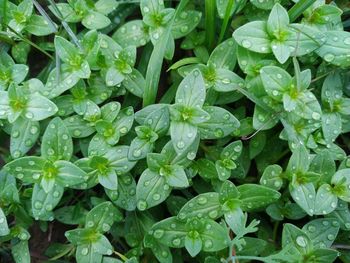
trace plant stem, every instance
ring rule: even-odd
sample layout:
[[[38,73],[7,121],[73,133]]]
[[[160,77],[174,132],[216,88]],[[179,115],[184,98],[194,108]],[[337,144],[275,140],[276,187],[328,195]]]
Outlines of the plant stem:
[[[212,50],[214,46],[215,34],[215,9],[215,0],[205,0],[205,22],[206,34],[207,46],[209,50]]]
[[[185,7],[188,4],[189,0],[181,0],[178,6],[172,19],[169,23],[167,28],[165,30],[158,42],[155,44],[148,64],[146,76],[146,86],[144,91],[143,100],[143,107],[150,105],[155,103],[158,91],[158,88],[161,71],[164,57],[168,43],[169,39],[171,36],[171,31],[175,18]]]
[[[231,10],[234,4],[234,0],[229,0],[227,6],[224,19],[222,24],[220,33],[218,43],[221,43],[225,35],[230,18],[231,18],[230,13]]]
[[[294,22],[305,10],[313,4],[316,0],[301,0],[294,4],[294,6],[288,11],[289,19],[290,17],[290,22]]]
[[[16,31],[11,27],[8,25],[7,24],[7,28],[14,34],[23,41],[35,48],[47,56],[52,60],[54,59],[51,55],[30,40],[24,37]]]
[[[116,251],[113,251],[113,253],[120,257],[124,262],[128,260],[129,259],[120,253]]]

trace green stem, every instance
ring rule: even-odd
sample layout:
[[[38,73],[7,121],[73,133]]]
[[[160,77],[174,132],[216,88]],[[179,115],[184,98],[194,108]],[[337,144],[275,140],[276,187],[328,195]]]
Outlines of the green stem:
[[[188,4],[189,0],[181,0],[178,6],[172,19],[169,23],[166,29],[163,34],[159,40],[154,46],[148,65],[147,69],[146,78],[146,86],[144,91],[143,100],[143,105],[144,107],[155,103],[158,91],[158,88],[161,71],[164,57],[168,43],[168,41],[171,36],[171,31],[175,18],[185,7]]]
[[[234,4],[234,0],[229,0],[226,10],[224,19],[222,24],[220,33],[218,43],[221,43],[225,35],[229,21],[231,17],[230,12]]]
[[[215,34],[215,11],[216,13],[215,6],[215,0],[205,0],[205,22],[206,34],[207,46],[209,50],[212,50],[214,46]]]
[[[258,261],[265,262],[265,259],[260,257],[250,256],[232,256],[230,257],[232,262],[235,262],[236,259],[247,259],[254,260]]]
[[[129,259],[120,253],[116,251],[113,251],[113,253],[120,257],[124,262],[128,260]]]
[[[278,221],[276,221],[274,225],[273,232],[273,237],[272,237],[274,242],[276,242],[277,237],[277,233],[280,222]]]
[[[316,0],[301,0],[294,4],[294,6],[288,11],[289,19],[290,17],[290,22],[294,22],[305,10],[313,4]]]
[[[14,34],[23,41],[35,48],[47,56],[52,60],[54,59],[51,55],[30,40],[26,38],[25,38],[11,27],[8,25],[7,24],[7,28]]]

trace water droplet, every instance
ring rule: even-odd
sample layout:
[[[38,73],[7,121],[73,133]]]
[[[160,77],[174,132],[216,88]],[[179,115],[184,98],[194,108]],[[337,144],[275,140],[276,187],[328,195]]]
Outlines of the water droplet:
[[[173,245],[175,246],[179,246],[181,244],[181,240],[179,238],[175,238],[172,242]]]
[[[187,158],[190,160],[194,160],[196,156],[196,153],[191,151],[191,153],[190,151],[187,155]]]
[[[188,26],[184,25],[185,26],[182,26],[180,30],[182,33],[186,33],[188,30]]]
[[[321,116],[319,113],[315,112],[312,113],[312,118],[315,120],[319,120]]]
[[[148,206],[146,201],[142,200],[139,200],[139,202],[137,204],[138,209],[142,211],[147,209]]]
[[[296,239],[296,243],[301,247],[306,247],[307,245],[305,238],[302,236],[298,236]]]
[[[272,93],[273,96],[278,96],[279,94],[280,93],[276,90],[273,90]]]
[[[344,39],[344,42],[346,45],[350,45],[350,37],[348,37]]]
[[[250,48],[252,45],[252,43],[248,40],[243,40],[241,43],[244,48]]]
[[[160,229],[156,229],[153,234],[154,237],[158,239],[162,238],[164,234],[164,230]]]
[[[85,256],[86,255],[89,253],[89,249],[85,247],[81,250],[81,254]]]
[[[36,201],[34,204],[34,208],[39,209],[41,209],[43,205],[40,201]]]
[[[102,227],[103,231],[105,231],[106,232],[110,230],[110,225],[106,223],[103,223]]]
[[[312,233],[313,232],[315,232],[316,228],[315,226],[311,225],[310,225],[307,227],[308,231]]]
[[[180,149],[183,149],[185,145],[186,144],[182,141],[180,141],[177,143],[177,147]]]
[[[157,193],[152,196],[153,200],[157,201],[160,200],[161,197],[160,194]]]
[[[208,213],[210,214],[208,214],[210,218],[214,219],[218,216],[218,212],[215,210],[212,211]]]
[[[133,151],[133,156],[136,157],[136,158],[141,156],[141,150],[137,149]]]
[[[13,139],[14,138],[18,138],[20,134],[20,132],[18,131],[13,131],[12,134]]]
[[[48,211],[52,211],[53,207],[51,204],[48,204],[45,206],[45,210]]]
[[[221,82],[224,84],[230,84],[231,83],[230,79],[225,78],[224,80],[223,78]]]
[[[83,133],[79,130],[78,129],[74,130],[73,134],[75,135],[73,136],[79,136]]]
[[[324,60],[328,62],[332,62],[335,58],[335,56],[333,54],[329,53],[324,56]]]
[[[215,137],[219,138],[224,136],[224,133],[222,129],[220,128],[216,128],[214,132]]]
[[[213,242],[212,241],[208,239],[209,240],[206,240],[204,244],[205,248],[211,248],[213,246]]]
[[[335,239],[335,236],[332,234],[328,234],[327,237],[327,239],[331,241]]]
[[[199,197],[197,201],[199,203],[197,204],[203,205],[207,203],[207,198],[205,197]]]
[[[324,221],[321,223],[325,226],[328,226],[329,224],[329,222],[325,220],[326,221]]]
[[[32,112],[27,112],[25,115],[26,118],[31,119],[35,116],[34,115]]]

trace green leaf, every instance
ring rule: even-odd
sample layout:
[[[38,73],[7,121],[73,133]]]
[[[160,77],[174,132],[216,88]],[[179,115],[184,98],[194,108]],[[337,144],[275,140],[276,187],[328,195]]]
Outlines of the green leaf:
[[[282,99],[283,93],[289,90],[292,80],[291,76],[284,70],[282,68],[274,66],[265,66],[260,70],[262,82],[264,86],[265,90],[269,96],[276,100],[281,101]]]
[[[117,190],[118,188],[118,178],[116,172],[112,169],[108,169],[108,170],[98,174],[98,180],[101,185],[106,188],[110,190]]]
[[[61,160],[54,162],[54,166],[57,168],[56,182],[62,186],[66,187],[70,187],[74,188],[74,186],[85,182],[87,178],[87,174],[77,166],[67,161]]]
[[[147,29],[142,20],[134,20],[124,24],[120,27],[117,30],[113,35],[113,39],[117,41],[122,47],[126,47],[130,45],[136,46],[137,47],[144,46],[149,40],[149,36],[147,33]]]
[[[90,10],[88,14],[83,18],[82,23],[86,28],[91,29],[101,29],[107,27],[111,22],[109,18],[102,14],[98,12]]]
[[[188,234],[185,238],[185,247],[186,249],[192,257],[195,257],[202,249],[202,241],[200,237],[195,237],[193,238],[188,236]]]
[[[54,184],[54,185],[50,192],[46,193],[42,187],[38,184],[34,184],[34,185],[31,203],[32,205],[32,209],[33,215],[36,220],[48,221],[52,221],[54,218],[53,212],[52,211],[57,205],[61,199],[64,191],[63,187],[57,184]]]
[[[219,92],[227,92],[236,90],[236,89],[244,86],[244,80],[234,73],[229,70],[223,69],[218,69],[216,72],[216,78],[214,86],[214,90],[218,91]]]
[[[273,7],[269,15],[267,22],[267,30],[270,35],[275,35],[281,33],[279,32],[283,32],[289,24],[289,17],[287,12],[285,8],[284,8],[278,3],[276,3]]]
[[[144,91],[145,84],[145,80],[141,73],[138,70],[134,69],[133,68],[131,73],[126,75],[124,80],[123,81],[123,86],[131,93],[138,97],[142,98]]]
[[[213,51],[210,56],[208,61],[208,65],[211,64],[217,69],[224,69],[233,70],[234,67],[236,63],[236,46],[235,42],[231,39],[229,39],[219,44]]]
[[[157,242],[157,241],[154,237],[150,235],[146,235],[144,239],[144,243],[145,247],[147,247],[151,248],[152,251],[158,260],[162,263],[173,262],[172,254],[169,248],[160,242]]]
[[[10,230],[8,226],[6,216],[1,208],[0,209],[0,236],[5,236],[9,234],[10,232]]]
[[[51,121],[47,127],[43,136],[41,148],[41,152],[43,157],[47,159],[52,161],[61,160],[65,160],[69,161],[72,156],[73,152],[73,144],[72,139],[69,133],[69,131],[66,127],[63,121],[58,117],[56,117]]]
[[[202,75],[199,70],[194,69],[190,74],[186,76],[180,84],[177,91],[175,101],[180,104],[184,105],[188,107],[201,107],[203,106],[206,94],[204,81]]]
[[[337,66],[348,67],[350,63],[347,58],[350,53],[349,49],[350,45],[350,33],[342,31],[327,31],[326,42],[315,52],[327,62]]]
[[[12,255],[16,263],[30,263],[31,261],[29,249],[28,245],[28,241],[19,241],[19,242],[13,245],[11,249]]]
[[[135,180],[130,174],[126,174],[118,177],[118,187],[117,191],[113,190],[110,190],[105,188],[105,191],[108,196],[115,205],[128,211],[132,211],[135,210],[137,201],[136,198],[136,185]]]
[[[336,113],[328,112],[323,112],[322,117],[322,131],[326,142],[331,143],[341,134],[342,128],[342,120],[340,114]]]
[[[44,158],[32,156],[27,156],[29,157],[23,157],[12,161],[8,163],[4,166],[5,171],[26,183],[32,183],[37,182],[40,177],[42,176],[43,172],[43,168],[46,162]]]
[[[102,255],[96,251],[95,250],[92,244],[84,244],[86,245],[81,245],[77,246],[76,255],[76,259],[77,263],[98,263],[102,261]]]
[[[29,97],[26,107],[23,113],[23,116],[28,119],[32,121],[40,121],[45,119],[55,114],[58,110],[57,106],[51,101],[48,99],[38,94],[30,94]]]
[[[327,184],[323,184],[318,188],[315,200],[315,214],[320,215],[328,214],[332,212],[337,206],[338,199],[336,195],[332,192],[331,186]]]
[[[290,184],[289,187],[289,191],[292,197],[297,204],[307,213],[311,216],[315,213],[315,203],[316,191],[314,185],[311,183],[305,183],[303,184],[295,184],[297,185]]]
[[[128,157],[129,146],[126,146],[121,145],[108,149],[104,156],[109,162],[109,166],[115,170],[118,176],[119,175],[124,174],[128,172],[135,166],[136,162],[134,161],[128,160],[127,155]]]
[[[193,10],[187,10],[182,12],[178,12],[173,24],[171,28],[171,33],[173,38],[176,39],[183,37],[187,35],[193,30],[195,29],[200,22],[201,18],[201,12],[200,12]]]
[[[115,0],[98,0],[94,5],[96,9],[98,12],[106,15],[112,12],[112,11],[118,7],[119,3]]]
[[[331,182],[333,186],[334,184],[335,190],[335,194],[341,199],[347,202],[349,202],[350,200],[350,169],[340,169],[342,170],[338,170],[333,176]]]
[[[202,139],[217,139],[222,138],[227,136],[240,126],[240,124],[236,117],[226,110],[220,107],[212,106],[204,106],[203,109],[211,115],[209,120],[198,125],[199,131]]]
[[[79,53],[77,48],[71,43],[62,37],[58,36],[55,36],[54,42],[55,46],[55,49],[59,56],[64,62],[69,64],[69,63],[74,61],[78,55]]]
[[[335,250],[331,249],[319,248],[321,249],[317,249],[313,250],[310,254],[312,258],[313,257],[317,258],[317,261],[321,263],[323,263],[334,262],[339,255],[339,252]]]
[[[284,248],[288,246],[289,245],[290,246],[288,250],[291,254],[295,253],[296,254],[306,255],[309,251],[310,252],[312,248],[312,244],[310,239],[306,233],[297,227],[291,224],[288,223],[284,225],[282,235],[282,247]]]
[[[209,252],[218,251],[222,250],[228,246],[229,237],[225,227],[214,221],[209,219],[203,219],[203,223],[206,225],[204,232],[201,233],[201,238],[203,242],[203,251]],[[210,225],[210,227],[207,226]]]
[[[255,22],[250,22],[240,27],[234,31],[233,36],[237,43],[241,46],[252,51],[260,53],[271,53],[271,41],[269,36],[267,32],[267,22],[263,21],[253,21]]]
[[[142,211],[157,205],[163,202],[169,195],[171,191],[171,187],[167,183],[165,176],[161,176],[161,175],[147,168],[141,175],[137,184],[136,192],[137,200],[137,206],[140,211]]]
[[[337,236],[339,229],[339,223],[333,219],[331,218],[325,219],[327,218],[318,218],[320,219],[315,219],[309,222],[305,225],[303,226],[302,230],[307,234],[310,239],[313,246],[313,247],[318,248],[330,248],[330,247],[334,241],[336,236]]]
[[[282,186],[283,182],[283,180],[281,177],[282,173],[282,169],[279,165],[275,164],[276,165],[270,165],[266,167],[261,178],[260,179],[260,184],[271,188],[278,191]]]
[[[196,137],[197,133],[197,127],[191,124],[186,122],[182,122],[172,121],[170,125],[170,130],[171,138],[174,148],[178,154],[180,154],[186,151],[189,146],[193,143]]]
[[[29,151],[33,146],[37,140],[39,136],[40,131],[40,127],[39,122],[34,121],[30,121],[24,118],[18,118],[13,124],[11,131],[10,150],[12,157],[15,158],[21,157]]]
[[[187,232],[185,224],[177,219],[176,217],[170,217],[168,218],[163,220],[153,225],[151,230],[154,238],[163,244],[169,247],[178,248],[184,247],[185,239]]]
[[[222,215],[221,209],[221,205],[219,201],[219,194],[214,192],[210,193],[206,193],[200,194],[193,198],[189,201],[183,206],[178,214],[178,219],[182,221],[185,220],[196,217],[201,218],[209,218],[214,220],[218,218]]]
[[[48,35],[55,32],[54,31],[53,28],[49,26],[47,21],[44,17],[36,15],[32,15],[29,20],[25,28],[25,30],[34,35],[39,36],[43,36]]]
[[[237,188],[240,194],[241,205],[242,209],[246,211],[250,211],[264,207],[271,203],[275,202],[276,201],[280,198],[281,194],[278,192],[270,188],[263,186],[252,184],[242,184],[244,185],[239,185]]]
[[[98,232],[103,233],[108,232],[115,221],[117,221],[121,220],[121,213],[114,207],[112,203],[107,201],[107,202],[100,203],[100,204],[96,206],[91,210],[90,210],[86,216],[85,223],[85,227],[87,228],[91,228]]]
[[[76,115],[65,119],[64,122],[65,126],[68,128],[70,135],[74,138],[82,138],[87,137],[95,132],[95,130],[88,122],[84,120],[81,116]]]

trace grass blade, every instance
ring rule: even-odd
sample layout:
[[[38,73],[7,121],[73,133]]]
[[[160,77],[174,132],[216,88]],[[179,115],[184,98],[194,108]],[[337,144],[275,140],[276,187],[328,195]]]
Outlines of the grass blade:
[[[229,0],[226,10],[224,19],[222,24],[218,43],[221,43],[224,38],[230,18],[231,18],[230,11],[231,10],[233,6],[235,1],[233,0]],[[235,13],[234,11],[233,14]]]
[[[205,21],[206,35],[207,45],[210,51],[211,50],[212,50],[214,46],[215,34],[215,27],[216,5],[215,0],[205,0]]]
[[[143,102],[144,107],[151,104],[155,102],[158,90],[158,86],[162,67],[164,55],[166,50],[167,43],[171,35],[171,31],[172,25],[177,14],[181,12],[190,0],[181,0],[176,10],[175,14],[159,40],[154,47],[148,64],[146,76],[146,85],[144,93]]]
[[[51,27],[52,31],[56,33],[57,31],[57,27],[56,25],[51,19],[47,13],[42,7],[36,0],[32,0],[33,3],[36,8],[39,12],[44,18],[48,23],[49,26]]]
[[[290,17],[290,22],[294,22],[303,12],[315,2],[317,1],[315,0],[300,0],[288,11],[289,19]]]

